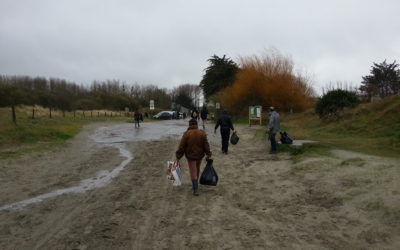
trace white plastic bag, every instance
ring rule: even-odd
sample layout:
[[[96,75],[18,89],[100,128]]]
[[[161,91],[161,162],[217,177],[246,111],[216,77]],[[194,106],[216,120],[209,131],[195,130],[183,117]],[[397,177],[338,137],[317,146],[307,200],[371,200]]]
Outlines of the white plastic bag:
[[[178,186],[182,185],[183,181],[182,174],[182,170],[181,170],[179,162],[175,162],[169,161],[167,163],[168,167],[167,172],[167,179],[172,180],[173,180],[173,184],[174,186]]]
[[[174,162],[172,161],[167,161],[167,167],[166,176],[168,180],[174,180],[174,178],[172,174],[172,169],[174,165]]]

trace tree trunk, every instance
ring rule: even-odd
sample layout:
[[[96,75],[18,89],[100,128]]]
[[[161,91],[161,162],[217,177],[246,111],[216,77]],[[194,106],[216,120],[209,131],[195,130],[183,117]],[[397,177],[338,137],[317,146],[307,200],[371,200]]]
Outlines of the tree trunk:
[[[35,110],[36,109],[32,108],[32,119],[35,119]]]
[[[49,111],[50,111],[49,114],[49,118],[52,118],[52,108],[50,106]]]

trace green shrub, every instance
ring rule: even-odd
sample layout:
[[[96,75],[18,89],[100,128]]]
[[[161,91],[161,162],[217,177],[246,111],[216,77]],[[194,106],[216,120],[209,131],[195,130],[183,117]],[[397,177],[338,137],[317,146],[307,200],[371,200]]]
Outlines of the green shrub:
[[[315,108],[315,112],[319,115],[320,118],[332,118],[336,119],[340,118],[345,108],[352,108],[358,105],[360,101],[357,96],[356,93],[349,91],[338,89],[327,92],[322,98],[321,97],[318,101]]]

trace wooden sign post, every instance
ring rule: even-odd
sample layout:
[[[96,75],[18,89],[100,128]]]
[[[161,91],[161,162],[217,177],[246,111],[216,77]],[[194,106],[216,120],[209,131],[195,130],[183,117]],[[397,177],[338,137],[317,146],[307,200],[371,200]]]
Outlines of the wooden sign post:
[[[262,125],[262,107],[260,106],[249,106],[249,126],[252,126],[251,121],[254,120],[261,125]]]

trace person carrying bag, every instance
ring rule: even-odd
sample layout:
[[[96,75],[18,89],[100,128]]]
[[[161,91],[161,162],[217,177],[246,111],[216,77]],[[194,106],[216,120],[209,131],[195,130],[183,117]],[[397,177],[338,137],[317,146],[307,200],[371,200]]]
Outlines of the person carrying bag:
[[[222,145],[222,153],[224,154],[228,154],[229,140],[230,136],[230,132],[231,130],[235,132],[232,122],[231,118],[226,110],[223,110],[223,114],[219,117],[217,122],[215,126],[214,132],[215,134],[219,126],[220,128],[221,137]]]
[[[192,183],[193,194],[197,196],[198,194],[199,196],[198,183],[201,162],[205,155],[207,155],[207,159],[211,160],[211,152],[206,133],[202,130],[198,130],[197,120],[192,118],[189,122],[189,127],[182,137],[177,151],[176,152],[176,158],[178,162],[184,155],[187,159],[188,164],[190,171],[190,175]]]

